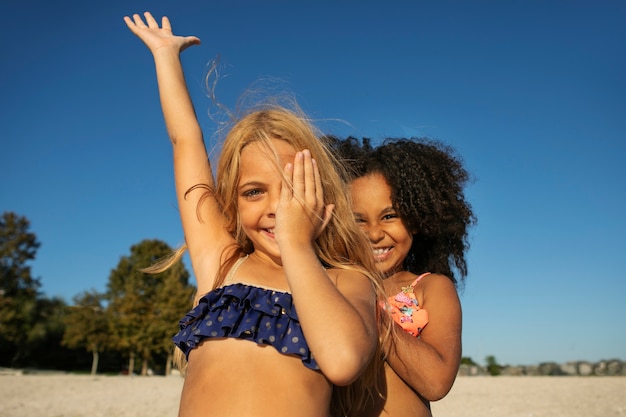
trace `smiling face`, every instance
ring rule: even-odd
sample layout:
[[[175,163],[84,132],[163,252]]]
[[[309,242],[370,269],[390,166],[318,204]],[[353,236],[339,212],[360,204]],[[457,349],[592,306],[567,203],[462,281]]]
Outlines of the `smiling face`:
[[[375,173],[354,180],[351,184],[351,188],[353,203],[353,211],[358,224],[368,237],[373,247],[373,256],[379,271],[389,276],[403,269],[403,263],[411,248],[413,237],[404,225],[398,213],[392,206],[391,189],[381,174]]]
[[[280,253],[278,245],[275,240],[274,229],[276,222],[276,213],[284,177],[273,159],[272,151],[262,142],[253,142],[245,147],[241,153],[241,160],[237,190],[237,201],[240,226],[253,245],[255,250],[267,255],[276,261],[280,261]],[[293,162],[295,154],[293,147],[281,140],[271,140],[271,144],[279,158],[279,164],[282,169],[288,162]]]

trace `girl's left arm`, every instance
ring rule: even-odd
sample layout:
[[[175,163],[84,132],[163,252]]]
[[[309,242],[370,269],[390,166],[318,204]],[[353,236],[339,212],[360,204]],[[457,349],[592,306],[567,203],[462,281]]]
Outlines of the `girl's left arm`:
[[[460,365],[461,353],[462,314],[460,303],[455,286],[447,276],[433,274],[422,280],[423,292],[422,307],[428,312],[429,322],[421,333],[419,338],[410,335],[397,326],[394,341],[388,353],[387,362],[404,382],[426,399],[430,401],[435,401],[444,397],[450,390],[455,380]]]

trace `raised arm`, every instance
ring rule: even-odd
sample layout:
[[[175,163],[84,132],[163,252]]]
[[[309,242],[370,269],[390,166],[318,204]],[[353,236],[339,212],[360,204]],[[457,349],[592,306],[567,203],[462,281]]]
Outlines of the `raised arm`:
[[[184,232],[198,286],[198,293],[202,294],[210,290],[219,265],[219,258],[223,247],[230,242],[230,238],[223,228],[223,218],[215,200],[212,196],[198,205],[204,193],[209,189],[213,189],[214,181],[201,130],[187,88],[180,58],[180,53],[190,46],[199,44],[200,40],[193,36],[174,36],[168,17],[163,17],[161,27],[149,12],[144,13],[145,21],[137,14],[123,19],[131,31],[141,39],[151,52],[154,59],[162,109],[168,134],[173,147],[175,181],[178,204]]]

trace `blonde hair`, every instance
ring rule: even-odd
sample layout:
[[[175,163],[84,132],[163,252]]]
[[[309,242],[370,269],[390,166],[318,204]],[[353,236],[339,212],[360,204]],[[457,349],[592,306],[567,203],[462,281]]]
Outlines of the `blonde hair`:
[[[315,251],[320,260],[326,267],[357,271],[369,278],[378,300],[384,300],[381,278],[373,261],[370,243],[355,222],[348,194],[348,190],[343,169],[313,126],[299,109],[291,110],[279,105],[273,104],[250,112],[241,118],[228,132],[223,143],[217,164],[215,185],[214,189],[202,184],[192,187],[207,189],[199,204],[212,196],[216,199],[225,218],[225,228],[236,239],[236,246],[228,248],[213,288],[221,286],[227,272],[237,258],[254,250],[250,241],[241,228],[238,217],[237,194],[242,150],[251,143],[260,143],[274,161],[279,172],[283,172],[278,156],[272,144],[272,140],[282,140],[298,151],[308,149],[318,165],[323,188],[324,204],[335,204],[331,219],[314,243]],[[348,415],[352,406],[359,408],[374,396],[381,396],[379,372],[382,365],[381,341],[372,361],[358,381],[348,387],[336,387],[333,397],[333,415]],[[185,370],[184,355],[176,348],[179,369]],[[174,259],[170,258],[162,263],[160,269],[174,263]],[[182,247],[172,256],[180,258],[186,247]],[[383,330],[379,333],[383,340],[389,335]]]

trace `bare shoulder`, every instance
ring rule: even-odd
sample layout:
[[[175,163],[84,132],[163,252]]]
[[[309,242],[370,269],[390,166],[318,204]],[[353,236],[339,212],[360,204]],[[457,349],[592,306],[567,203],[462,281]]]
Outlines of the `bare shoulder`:
[[[424,307],[432,309],[434,307],[446,309],[454,306],[458,306],[460,303],[456,287],[450,278],[445,275],[433,273],[426,276],[417,283],[415,290],[420,293],[422,298]]]
[[[369,296],[372,292],[373,287],[370,278],[363,273],[363,272],[356,269],[346,268],[329,268],[327,271],[328,276],[335,284],[339,290],[343,293],[345,292],[358,293]]]
[[[448,276],[441,274],[435,273],[431,273],[426,275],[420,280],[418,284],[425,288],[429,287],[436,288],[440,287],[454,290],[456,293],[456,288],[454,283]]]

